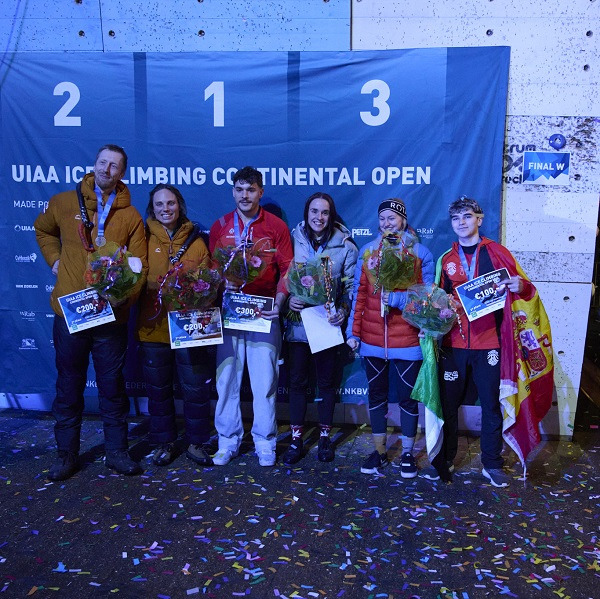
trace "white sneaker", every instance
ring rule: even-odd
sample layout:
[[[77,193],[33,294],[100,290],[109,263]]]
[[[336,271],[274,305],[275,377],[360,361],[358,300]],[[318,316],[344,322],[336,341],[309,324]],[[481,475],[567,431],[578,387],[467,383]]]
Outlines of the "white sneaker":
[[[259,465],[267,467],[275,465],[276,461],[276,453],[274,449],[268,448],[264,448],[256,451],[258,457]]]
[[[222,466],[226,465],[230,462],[232,458],[236,457],[238,454],[238,450],[223,449],[219,449],[216,454],[212,456],[213,464],[215,465]]]

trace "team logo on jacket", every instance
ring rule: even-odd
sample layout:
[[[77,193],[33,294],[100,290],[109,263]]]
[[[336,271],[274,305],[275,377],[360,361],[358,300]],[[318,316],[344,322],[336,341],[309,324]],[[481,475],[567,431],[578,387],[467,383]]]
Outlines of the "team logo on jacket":
[[[155,253],[161,253],[161,250],[158,246],[155,250]]]
[[[498,351],[494,349],[495,350],[490,350],[487,355],[487,359],[488,363],[490,366],[494,366],[498,364],[499,360],[499,353]]]
[[[444,380],[449,381],[454,381],[458,379],[458,371],[444,371]]]
[[[446,267],[447,273],[452,276],[452,275],[456,274],[457,268],[456,264],[453,262],[449,262]]]

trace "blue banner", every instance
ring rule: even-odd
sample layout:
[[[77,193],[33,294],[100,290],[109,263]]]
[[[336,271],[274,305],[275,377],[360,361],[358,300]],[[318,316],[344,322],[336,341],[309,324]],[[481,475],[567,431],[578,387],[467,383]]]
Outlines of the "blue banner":
[[[377,205],[383,200],[398,196],[406,202],[409,223],[436,257],[451,245],[453,237],[447,213],[447,205],[461,194],[477,198],[485,211],[484,234],[494,239],[498,237],[509,58],[509,47],[344,52],[227,52],[176,54],[17,53],[6,55],[0,69],[0,136],[1,140],[0,177],[3,207],[0,255],[7,272],[0,282],[0,308],[3,318],[0,392],[23,399],[24,394],[53,395],[55,377],[49,297],[55,281],[36,244],[33,222],[53,194],[73,187],[93,165],[97,148],[106,143],[122,144],[130,158],[125,178],[139,211],[144,213],[150,189],[157,183],[169,182],[182,190],[190,216],[206,230],[220,216],[234,208],[230,179],[236,169],[249,164],[263,171],[265,188],[262,204],[280,215],[292,229],[301,219],[305,199],[318,189],[330,193],[360,248],[377,232]],[[352,387],[364,388],[358,360],[346,366],[341,399],[357,401]],[[144,395],[135,356],[132,352],[127,384],[132,395]]]

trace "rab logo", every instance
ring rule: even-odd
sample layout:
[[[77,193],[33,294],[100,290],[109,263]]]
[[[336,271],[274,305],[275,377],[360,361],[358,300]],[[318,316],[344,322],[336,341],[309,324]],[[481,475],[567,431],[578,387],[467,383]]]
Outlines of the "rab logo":
[[[458,371],[444,371],[444,380],[449,381],[454,381],[458,379]]]
[[[498,364],[499,360],[499,354],[497,350],[491,350],[488,352],[487,359],[488,363],[490,366],[494,366]]]
[[[452,275],[456,274],[457,270],[456,264],[453,262],[449,262],[446,267],[446,270],[448,274],[452,276]]]

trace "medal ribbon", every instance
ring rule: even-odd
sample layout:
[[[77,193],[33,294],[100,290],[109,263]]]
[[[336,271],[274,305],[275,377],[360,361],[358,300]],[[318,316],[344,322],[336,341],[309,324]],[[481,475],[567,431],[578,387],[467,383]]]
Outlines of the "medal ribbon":
[[[116,189],[111,193],[101,211],[99,210],[102,205],[102,193],[100,189],[96,185],[95,190],[98,202],[98,223],[97,225],[98,229],[97,238],[104,238],[104,231],[105,223],[109,214],[112,205],[116,196]]]
[[[470,266],[468,265],[465,254],[461,245],[459,244],[458,252],[462,267],[469,281],[473,279],[476,271],[478,248],[477,248],[472,257]]]

